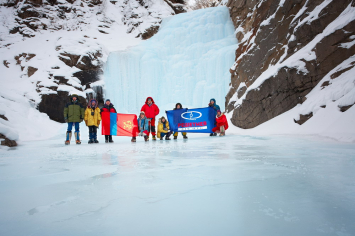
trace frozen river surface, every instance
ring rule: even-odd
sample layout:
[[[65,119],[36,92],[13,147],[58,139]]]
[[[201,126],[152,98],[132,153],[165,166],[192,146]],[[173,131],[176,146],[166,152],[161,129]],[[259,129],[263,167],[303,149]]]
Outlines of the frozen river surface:
[[[63,146],[63,135],[47,141],[28,142],[14,150],[0,152],[0,235],[123,235],[165,236],[172,235],[212,235],[239,235],[243,236],[260,235],[280,236],[331,235],[355,235],[355,145],[308,138],[279,136],[261,137],[231,135],[222,138],[203,135],[191,135],[187,141],[182,140],[180,135],[178,140],[149,142],[145,143],[140,139],[133,145],[128,138],[115,137],[115,144],[104,144],[90,145],[86,144],[85,137],[82,145]]]

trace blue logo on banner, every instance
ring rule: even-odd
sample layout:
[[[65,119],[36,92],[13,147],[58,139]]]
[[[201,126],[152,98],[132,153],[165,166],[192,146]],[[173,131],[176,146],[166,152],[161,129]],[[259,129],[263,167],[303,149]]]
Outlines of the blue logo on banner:
[[[213,108],[207,107],[208,108],[188,109],[182,109],[166,111],[169,124],[171,130],[175,132],[184,132],[207,133],[212,133],[212,130],[215,126],[215,112]]]
[[[202,113],[201,112],[193,111],[187,111],[189,112],[185,112],[181,114],[181,117],[185,119],[191,120],[195,120],[201,117],[202,115]]]

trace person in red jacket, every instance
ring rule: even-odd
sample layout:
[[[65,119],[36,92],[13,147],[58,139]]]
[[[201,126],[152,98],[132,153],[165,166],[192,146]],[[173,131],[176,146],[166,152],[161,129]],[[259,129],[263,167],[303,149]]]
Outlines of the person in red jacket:
[[[225,115],[219,110],[217,111],[216,122],[216,127],[211,130],[215,133],[216,133],[220,132],[220,136],[225,136],[225,130],[227,130],[229,126],[228,125],[227,119]]]
[[[149,135],[151,131],[152,134],[152,139],[155,140],[156,140],[156,133],[155,122],[155,118],[159,113],[159,109],[157,105],[155,103],[152,97],[148,97],[146,100],[145,104],[142,106],[141,111],[143,111],[148,119],[150,120],[149,123],[148,138],[149,140]]]
[[[104,112],[117,113],[116,109],[115,109],[113,104],[110,101],[110,99],[106,99],[105,103],[103,107],[102,109],[101,107],[101,113]],[[105,143],[109,143],[107,142],[113,143],[112,135],[105,135]]]

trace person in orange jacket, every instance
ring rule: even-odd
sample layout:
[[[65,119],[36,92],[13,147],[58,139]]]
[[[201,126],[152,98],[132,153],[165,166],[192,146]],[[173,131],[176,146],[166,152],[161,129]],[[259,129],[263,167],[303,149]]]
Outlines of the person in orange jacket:
[[[152,139],[155,140],[156,140],[156,133],[155,122],[155,118],[159,113],[159,109],[157,105],[155,103],[152,97],[148,97],[146,100],[145,104],[142,106],[141,111],[143,111],[148,119],[150,120],[149,122],[148,139],[149,141],[149,137],[150,131],[152,134]]]
[[[225,130],[227,130],[229,126],[228,127],[228,122],[226,116],[219,110],[217,111],[216,122],[216,127],[211,130],[215,133],[216,133],[220,132],[220,136],[225,136]]]

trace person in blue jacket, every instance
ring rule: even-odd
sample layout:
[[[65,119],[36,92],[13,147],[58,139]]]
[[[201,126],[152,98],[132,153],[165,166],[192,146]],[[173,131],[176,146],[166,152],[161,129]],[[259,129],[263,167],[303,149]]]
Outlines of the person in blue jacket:
[[[143,136],[145,141],[148,141],[149,119],[145,116],[145,112],[143,111],[141,111],[139,116],[137,120],[138,122],[138,126],[139,134],[137,135],[142,136]],[[131,141],[134,142],[136,142],[136,138],[137,137],[133,136]]]
[[[216,101],[213,97],[211,100],[210,98],[210,103],[207,105],[212,108],[213,108],[215,112],[215,116],[217,115],[217,111],[221,110],[220,109],[219,105],[216,104]],[[217,134],[218,133],[214,133],[214,132],[209,135],[211,136],[216,136]]]

